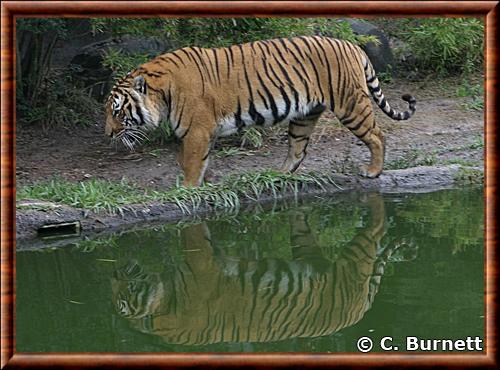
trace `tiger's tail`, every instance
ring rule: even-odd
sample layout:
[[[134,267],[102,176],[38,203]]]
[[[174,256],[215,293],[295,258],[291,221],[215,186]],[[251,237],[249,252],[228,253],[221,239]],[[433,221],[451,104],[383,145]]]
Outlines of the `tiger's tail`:
[[[397,120],[407,120],[415,113],[416,109],[416,100],[413,96],[406,94],[402,96],[402,99],[408,103],[409,109],[403,112],[396,111],[390,106],[382,92],[380,86],[379,81],[375,73],[374,69],[367,56],[363,62],[364,71],[367,84],[369,90],[377,105],[381,108],[384,113],[392,119]]]

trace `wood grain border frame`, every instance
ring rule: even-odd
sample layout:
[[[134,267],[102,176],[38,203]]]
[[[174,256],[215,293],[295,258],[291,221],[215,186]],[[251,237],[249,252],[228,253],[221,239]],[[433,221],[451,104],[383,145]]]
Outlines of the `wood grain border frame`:
[[[425,365],[468,366],[484,366],[496,368],[497,362],[496,316],[497,232],[496,225],[498,158],[496,152],[496,134],[498,91],[498,41],[496,37],[498,16],[498,1],[344,1],[339,2],[327,1],[175,1],[169,2],[151,1],[68,1],[64,2],[4,1],[1,5],[1,367],[16,368],[39,367],[131,367],[135,366],[170,367],[264,366],[325,367],[344,365],[363,367],[384,365],[393,367]],[[154,17],[161,16],[348,16],[368,17],[379,16],[478,16],[486,19],[486,105],[485,112],[486,188],[485,193],[486,227],[485,279],[486,287],[486,354],[438,354],[407,355],[401,354],[308,354],[304,353],[244,354],[176,354],[143,353],[139,354],[85,353],[65,354],[61,353],[43,354],[15,353],[14,321],[15,317],[15,224],[15,128],[14,27],[16,17],[74,17],[131,16]]]

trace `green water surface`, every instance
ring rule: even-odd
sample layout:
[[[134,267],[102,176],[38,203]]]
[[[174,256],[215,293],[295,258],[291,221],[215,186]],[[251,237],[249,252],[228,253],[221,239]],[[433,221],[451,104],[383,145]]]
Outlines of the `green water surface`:
[[[242,212],[210,220],[152,227],[75,243],[59,248],[17,252],[16,260],[16,350],[20,352],[356,352],[357,339],[367,335],[375,341],[374,351],[380,351],[377,341],[386,336],[393,336],[393,345],[403,345],[406,337],[454,339],[478,336],[484,339],[484,244],[483,188],[472,188],[417,194],[340,194],[328,199],[315,199]]]

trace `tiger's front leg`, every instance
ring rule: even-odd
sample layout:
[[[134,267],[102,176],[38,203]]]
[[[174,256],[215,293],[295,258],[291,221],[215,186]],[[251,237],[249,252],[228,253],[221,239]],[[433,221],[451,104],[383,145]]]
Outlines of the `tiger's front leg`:
[[[211,132],[205,128],[201,127],[197,127],[195,128],[191,128],[183,139],[178,157],[178,161],[182,168],[184,173],[184,178],[183,185],[189,187],[195,187],[200,186],[204,178],[209,161],[210,150],[212,145],[211,141],[213,136]]]

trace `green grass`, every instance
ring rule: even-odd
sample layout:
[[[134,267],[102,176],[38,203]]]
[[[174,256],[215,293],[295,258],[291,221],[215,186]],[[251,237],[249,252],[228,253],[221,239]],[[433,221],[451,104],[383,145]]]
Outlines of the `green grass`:
[[[119,182],[93,179],[77,183],[72,183],[58,178],[19,188],[17,192],[17,200],[30,199],[45,200],[64,204],[97,212],[103,211],[111,214],[122,213],[129,205],[158,201],[175,203],[184,213],[189,214],[203,207],[207,207],[218,210],[233,210],[239,208],[242,199],[258,200],[266,195],[278,198],[289,192],[297,197],[301,191],[308,189],[324,190],[327,185],[336,185],[328,175],[316,173],[298,174],[285,174],[273,171],[253,172],[225,177],[221,182],[213,184],[209,183],[196,188],[190,188],[179,186],[167,191],[145,190],[123,180]]]
[[[227,176],[218,183],[208,183],[196,188],[177,187],[169,191],[163,192],[154,191],[150,194],[154,200],[176,203],[183,212],[188,214],[204,206],[218,210],[222,209],[229,210],[239,208],[241,199],[259,200],[262,196],[267,195],[277,198],[289,192],[298,197],[300,191],[313,188],[323,190],[330,184],[336,185],[328,175],[315,173],[299,174],[288,174],[272,171],[264,171],[262,172],[251,172],[237,175]]]
[[[250,147],[256,149],[258,149],[262,147],[264,143],[264,138],[265,130],[257,127],[250,127],[244,131],[241,137],[241,147]]]
[[[482,84],[478,83],[472,83],[466,80],[465,79],[457,88],[456,93],[457,97],[466,97],[483,96],[484,94],[484,90]]]
[[[472,143],[460,146],[449,148],[447,148],[440,152],[453,152],[462,151],[475,150],[484,149],[484,140],[483,135],[477,135]]]
[[[250,156],[255,155],[255,153],[251,151],[247,151],[240,148],[234,147],[224,147],[214,153],[216,157],[220,157],[241,156]]]
[[[483,97],[479,97],[475,96],[477,97],[473,97],[472,101],[468,103],[464,103],[462,106],[467,110],[471,110],[482,111],[484,108],[484,99]]]
[[[68,205],[78,208],[83,208],[98,212],[103,211],[111,213],[121,212],[125,206],[135,203],[139,203],[147,200],[147,194],[123,180],[119,182],[113,182],[104,180],[92,179],[84,182],[72,183],[59,178],[54,178],[48,181],[41,182],[28,186],[22,187],[17,190],[17,200],[32,199],[45,200]]]
[[[471,97],[472,99],[470,102],[462,104],[463,107],[468,110],[476,110],[480,111],[484,109],[484,88],[482,83],[472,83],[466,80],[458,86],[456,93],[457,97]]]
[[[403,169],[422,166],[444,165],[457,164],[467,167],[481,166],[481,162],[477,160],[471,160],[459,158],[447,158],[443,159],[438,157],[445,152],[451,152],[473,150],[484,148],[484,142],[482,137],[478,136],[473,143],[459,147],[451,148],[447,148],[443,150],[435,150],[428,152],[417,149],[410,150],[405,156],[387,162],[384,167],[387,170]]]
[[[437,160],[436,153],[424,153],[423,151],[414,149],[409,152],[407,156],[391,161],[387,162],[384,169],[390,170],[411,168],[421,166],[431,166],[436,164]]]
[[[452,159],[448,159],[441,162],[444,164],[457,164],[464,167],[475,167],[480,166],[480,162],[479,164],[478,161],[474,161],[460,158],[454,158]]]
[[[172,127],[168,121],[164,120],[159,123],[158,127],[151,131],[147,133],[148,137],[145,143],[148,144],[153,144],[162,145],[174,138],[174,133]]]
[[[484,147],[484,139],[482,135],[478,135],[475,139],[473,143],[468,146],[468,149],[473,149],[471,150],[479,149],[483,149]]]
[[[246,150],[239,147],[224,147],[214,152],[215,157],[219,157],[221,158],[235,156],[253,156],[257,154],[260,156],[266,157],[270,155],[271,155],[271,153],[267,151],[268,152],[260,152],[256,150]]]
[[[473,168],[466,167],[462,167],[457,173],[454,177],[454,180],[459,183],[463,184],[476,185],[480,185],[484,184],[484,173],[482,170]]]

